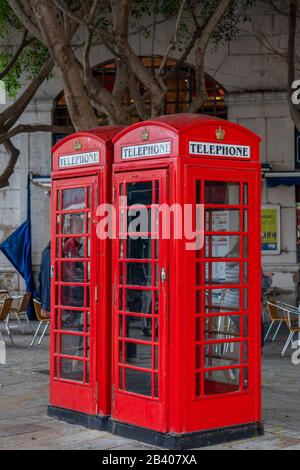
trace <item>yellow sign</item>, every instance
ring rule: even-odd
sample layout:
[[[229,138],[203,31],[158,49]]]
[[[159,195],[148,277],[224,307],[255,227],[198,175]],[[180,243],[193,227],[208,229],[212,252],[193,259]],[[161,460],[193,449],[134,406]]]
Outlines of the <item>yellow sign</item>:
[[[280,254],[281,249],[280,246],[280,206],[265,205],[262,209],[262,250],[263,254]]]

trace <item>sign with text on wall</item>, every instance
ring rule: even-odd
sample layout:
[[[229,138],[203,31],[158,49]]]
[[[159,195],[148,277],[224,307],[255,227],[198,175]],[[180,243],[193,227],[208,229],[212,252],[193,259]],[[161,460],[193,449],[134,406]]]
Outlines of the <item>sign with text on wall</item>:
[[[262,208],[262,254],[268,255],[269,254],[281,254],[281,235],[280,237],[281,230],[280,211],[281,209],[279,205],[263,205]]]

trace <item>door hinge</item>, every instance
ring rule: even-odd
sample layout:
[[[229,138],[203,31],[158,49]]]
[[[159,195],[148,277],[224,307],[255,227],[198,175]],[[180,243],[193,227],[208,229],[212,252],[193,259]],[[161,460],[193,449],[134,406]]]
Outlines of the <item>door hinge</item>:
[[[98,382],[96,382],[95,387],[95,400],[98,404],[99,396],[99,386]]]
[[[116,201],[116,189],[117,188],[113,187],[112,194],[112,202],[115,203]]]
[[[95,189],[95,194],[96,208],[98,207],[99,201],[99,191],[97,185]]]
[[[115,404],[115,388],[113,384],[112,389],[112,403],[114,407]]]

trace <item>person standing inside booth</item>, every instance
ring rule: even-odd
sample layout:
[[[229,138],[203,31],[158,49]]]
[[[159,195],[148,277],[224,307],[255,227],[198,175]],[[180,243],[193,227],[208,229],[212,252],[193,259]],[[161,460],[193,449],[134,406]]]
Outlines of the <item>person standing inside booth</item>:
[[[41,304],[41,309],[42,309],[41,313],[44,318],[50,319],[51,303],[50,295],[51,267],[51,241],[49,243],[42,253],[41,263],[39,277],[39,289]]]

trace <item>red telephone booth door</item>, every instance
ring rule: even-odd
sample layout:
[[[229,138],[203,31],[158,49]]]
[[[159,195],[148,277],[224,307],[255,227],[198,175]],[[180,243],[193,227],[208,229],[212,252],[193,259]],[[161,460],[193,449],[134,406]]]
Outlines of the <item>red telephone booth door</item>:
[[[96,232],[94,216],[98,197],[98,176],[93,176],[57,181],[53,182],[52,233],[52,303],[51,379],[51,405],[92,414],[97,414],[96,352],[95,347],[96,315],[96,276],[98,272],[98,241],[96,237]]]
[[[188,357],[194,357],[194,367],[190,371],[187,386],[189,399],[186,403],[187,427],[190,432],[201,430],[216,429],[236,425],[261,422],[260,382],[261,336],[260,285],[261,281],[260,262],[260,193],[259,185],[261,176],[256,172],[246,170],[189,168],[188,179],[190,184],[187,196],[190,204],[203,204],[205,213],[204,234],[204,245],[200,250],[188,252],[190,269],[187,273],[188,296],[190,300],[189,311],[195,315],[188,315],[186,321],[190,333],[188,351]]]
[[[114,258],[113,262],[115,291],[114,296],[114,368],[113,419],[160,431],[167,431],[167,421],[166,395],[168,375],[167,370],[167,347],[168,327],[167,304],[168,278],[167,280],[168,262],[166,241],[161,238],[161,225],[155,205],[167,203],[167,171],[163,170],[121,173],[115,176],[114,181],[117,215],[117,238],[114,242]],[[138,219],[143,213],[143,218]]]

